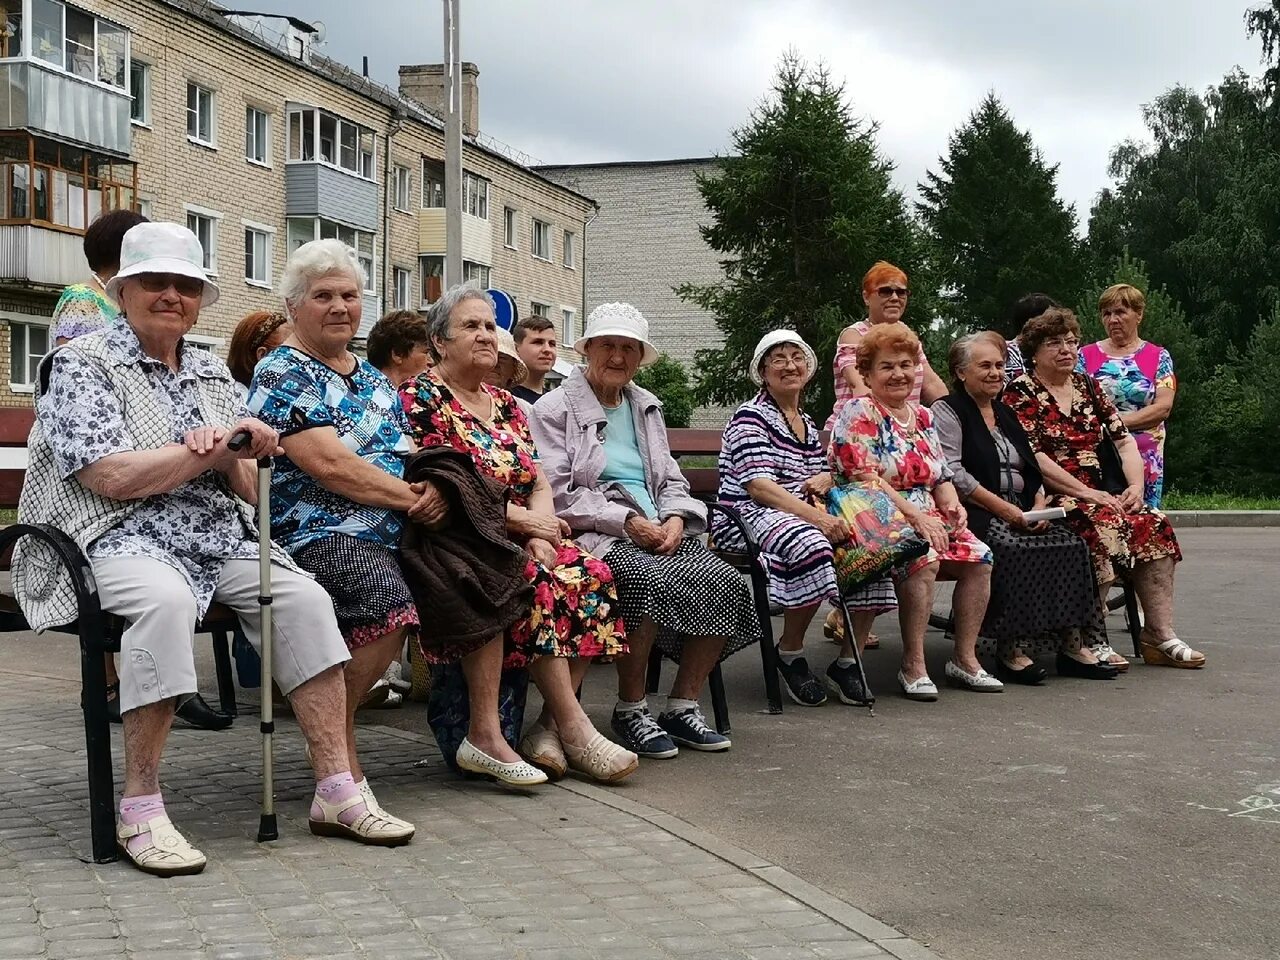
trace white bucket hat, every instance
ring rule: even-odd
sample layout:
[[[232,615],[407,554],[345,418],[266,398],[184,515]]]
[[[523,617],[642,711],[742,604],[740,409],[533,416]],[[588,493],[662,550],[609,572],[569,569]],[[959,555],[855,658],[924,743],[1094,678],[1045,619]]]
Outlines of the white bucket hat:
[[[179,224],[168,222],[150,222],[136,225],[124,234],[120,254],[120,270],[106,285],[106,294],[118,303],[121,283],[126,279],[142,274],[173,274],[195,278],[204,282],[201,306],[208,306],[217,301],[220,292],[217,286],[209,279],[202,266],[204,259],[201,243],[190,230]]]
[[[498,350],[500,358],[504,356],[514,361],[514,367],[511,379],[512,384],[521,384],[528,376],[528,370],[527,366],[518,354],[513,335],[506,329],[498,327],[496,333],[498,344]]]
[[[574,350],[585,356],[585,344],[593,338],[610,336],[628,338],[639,341],[643,347],[643,354],[639,365],[644,367],[658,360],[658,350],[649,339],[649,323],[637,308],[627,303],[615,302],[601,304],[590,312],[584,334],[574,344]]]
[[[817,372],[817,359],[813,350],[796,331],[788,329],[777,329],[765,334],[755,347],[749,371],[750,377],[755,384],[762,385],[763,379],[759,369],[763,359],[771,349],[782,344],[794,344],[800,348],[806,359],[807,369],[804,383],[808,383]]]

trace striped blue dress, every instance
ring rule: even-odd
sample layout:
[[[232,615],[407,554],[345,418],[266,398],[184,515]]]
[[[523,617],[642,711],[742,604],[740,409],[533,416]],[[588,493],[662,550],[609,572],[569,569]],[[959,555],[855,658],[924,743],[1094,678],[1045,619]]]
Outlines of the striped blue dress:
[[[763,389],[755,398],[742,404],[725,427],[719,460],[719,501],[738,510],[758,539],[769,576],[770,602],[785,608],[797,608],[838,599],[838,589],[832,564],[832,545],[816,526],[792,514],[755,503],[745,488],[754,479],[770,479],[800,498],[803,482],[828,469],[827,458],[816,423],[804,412],[805,439],[798,438],[773,398]],[[850,607],[880,611],[897,606],[891,583],[887,580],[864,585],[849,598]],[[735,529],[717,517],[711,531],[716,545],[731,550],[746,549]]]

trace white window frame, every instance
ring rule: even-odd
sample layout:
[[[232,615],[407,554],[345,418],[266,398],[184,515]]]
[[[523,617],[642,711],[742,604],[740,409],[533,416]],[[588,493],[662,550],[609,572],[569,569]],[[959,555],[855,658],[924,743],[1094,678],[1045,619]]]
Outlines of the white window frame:
[[[144,197],[140,196],[138,199],[138,212],[149,220],[154,220],[154,199],[150,197]]]
[[[531,221],[531,236],[530,249],[532,258],[545,262],[551,263],[551,223],[532,216]],[[539,226],[545,233],[545,254],[541,255],[537,252],[539,246],[538,242]]]
[[[10,313],[0,313],[0,320],[6,321],[9,329],[9,383],[10,391],[15,394],[35,394],[35,379],[31,372],[29,346],[29,328],[38,327],[46,329],[46,352],[40,355],[42,360],[53,347],[52,341],[54,329],[50,318],[33,315]],[[13,374],[14,343],[16,332],[20,329],[24,338],[23,353],[27,361],[27,370],[23,373],[30,379],[23,381],[14,381]]]
[[[518,212],[514,207],[504,206],[504,246],[508,249],[514,250],[518,249]]]
[[[250,286],[271,290],[273,283],[273,268],[275,235],[277,231],[275,227],[242,218],[241,223],[246,233],[246,268],[245,283]],[[247,242],[249,233],[259,234],[264,238],[265,246],[265,279],[250,277],[247,270],[247,259],[248,255]]]
[[[286,163],[318,163],[371,182],[377,182],[378,139],[372,128],[364,126],[332,112],[316,107],[293,103],[286,112]],[[294,142],[294,117],[300,117],[305,114],[312,114],[310,158],[303,144]],[[333,160],[323,159],[320,145],[322,120],[323,116],[334,120]],[[354,167],[345,166],[342,162],[343,127],[355,128]],[[305,124],[299,118],[298,131],[300,141]],[[367,151],[362,148],[367,143],[369,147]]]
[[[576,232],[566,229],[563,233],[562,265],[567,269],[576,271]]]
[[[133,118],[131,106],[131,124],[135,126],[150,129],[152,121],[152,65],[148,62],[133,59],[130,63],[129,83],[130,87],[129,92],[133,102],[141,106],[141,117]],[[141,84],[141,90],[133,89],[133,67],[140,68]]]
[[[396,163],[392,168],[392,206],[396,211],[408,213],[412,211],[412,172],[410,168]]]
[[[215,90],[202,84],[195,80],[187,79],[185,116],[187,120],[187,142],[211,149],[217,149],[217,96]],[[199,92],[207,93],[209,104],[209,138],[205,139],[199,136]],[[197,105],[195,110],[197,131],[196,135],[191,134],[190,121],[193,112],[190,105],[191,91],[193,87],[197,92]]]
[[[272,135],[272,116],[269,111],[253,104],[246,104],[245,137],[245,158],[248,163],[269,169],[272,167],[271,145]],[[250,149],[251,139],[250,114],[260,115],[264,120],[264,142],[260,145],[255,143],[254,146],[261,146],[262,159],[251,155]],[[256,138],[256,124],[254,128]]]
[[[463,270],[463,283],[475,283],[483,289],[489,289],[492,284],[492,265],[468,259],[464,259],[462,264]],[[477,274],[482,271],[487,274],[487,282],[481,283],[478,276],[468,276],[469,271]]]
[[[562,337],[560,342],[570,346],[575,342],[580,335],[577,328],[577,317],[578,311],[576,307],[561,304],[560,308],[561,312]]]
[[[218,277],[218,262],[219,240],[218,235],[223,214],[217,211],[195,205],[188,204],[183,206],[185,223],[192,216],[211,221],[210,237],[211,242],[208,248],[204,251],[209,265],[206,269],[206,273],[211,277]],[[199,230],[192,230],[199,240]]]
[[[67,4],[59,0],[49,0],[50,4],[58,8],[60,32],[57,48],[58,60],[52,60],[34,54],[34,3],[28,2],[23,5],[23,15],[22,58],[40,63],[43,67],[55,69],[79,81],[115,91],[127,92],[130,84],[130,72],[132,32],[124,25],[77,6],[71,7],[76,12],[92,19],[94,23],[92,59],[94,66],[94,77],[85,77],[68,67],[66,55],[67,38],[66,21]],[[100,32],[104,24],[124,33],[124,45],[125,75],[120,86],[101,79],[100,70],[102,66]]]
[[[487,221],[489,217],[489,203],[490,181],[480,175],[464,170],[463,175],[463,189],[462,206],[463,212]]]
[[[212,352],[221,351],[225,343],[225,338],[211,336],[200,334],[189,333],[184,335],[184,339],[200,349],[204,349]]]
[[[531,299],[530,302],[530,315],[543,317],[549,320],[553,319],[550,312],[552,308],[552,304]]]
[[[393,266],[393,301],[394,309],[401,310],[410,309],[410,300],[412,296],[413,282],[413,269],[399,266]]]

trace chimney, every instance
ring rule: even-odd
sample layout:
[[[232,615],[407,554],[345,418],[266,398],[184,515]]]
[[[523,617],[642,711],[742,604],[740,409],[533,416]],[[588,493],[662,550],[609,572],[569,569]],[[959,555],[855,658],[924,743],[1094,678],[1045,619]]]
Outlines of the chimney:
[[[432,113],[442,118],[446,117],[446,81],[443,64],[419,64],[399,66],[399,88],[400,94],[419,103]],[[478,66],[471,62],[462,62],[462,75],[461,121],[464,136],[473,137],[479,132],[479,119]]]

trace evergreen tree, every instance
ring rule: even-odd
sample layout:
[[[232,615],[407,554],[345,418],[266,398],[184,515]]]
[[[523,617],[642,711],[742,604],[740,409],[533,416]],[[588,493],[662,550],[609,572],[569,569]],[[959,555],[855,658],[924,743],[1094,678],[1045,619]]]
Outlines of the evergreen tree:
[[[693,401],[687,373],[682,365],[663,352],[654,363],[637,371],[634,380],[637,385],[655,394],[663,404],[663,416],[668,427],[688,427],[693,413]]]
[[[877,151],[875,125],[855,118],[845,100],[843,86],[832,81],[825,67],[810,68],[790,53],[781,61],[770,93],[753,112],[747,124],[733,132],[734,155],[718,158],[718,173],[699,177],[698,186],[713,223],[700,229],[706,242],[723,257],[724,281],[710,285],[681,284],[678,294],[713,314],[726,339],[722,348],[697,351],[695,399],[701,403],[733,403],[753,393],[747,370],[755,344],[765,332],[781,327],[795,327],[817,352],[820,369],[812,384],[807,406],[820,423],[833,404],[831,363],[840,329],[865,314],[860,279],[876,259],[892,260],[912,275],[913,292],[930,286],[914,273],[922,264],[919,238],[901,193],[890,184],[891,164]],[[911,316],[923,320],[931,317],[927,296],[913,299]]]
[[[1057,166],[1047,164],[1028,133],[1018,129],[1005,107],[992,92],[949,139],[948,155],[939,159],[940,172],[927,171],[916,209],[930,235],[934,271],[944,282],[944,312],[969,329],[995,328],[1010,337],[1018,331],[1005,330],[1010,305],[1027,292],[1045,292],[1061,302],[1073,302],[1082,290],[1082,267],[1074,211],[1059,199],[1056,186]]]

